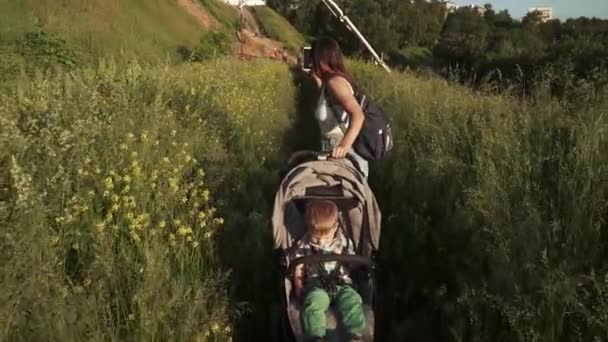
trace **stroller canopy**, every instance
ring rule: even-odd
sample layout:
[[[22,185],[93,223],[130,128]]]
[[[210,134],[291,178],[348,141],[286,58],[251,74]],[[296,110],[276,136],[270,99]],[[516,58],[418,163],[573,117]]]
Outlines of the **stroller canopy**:
[[[381,214],[374,195],[363,177],[349,161],[345,159],[339,160],[311,161],[300,164],[291,170],[283,180],[275,198],[275,205],[272,219],[273,223],[274,245],[276,249],[286,250],[306,232],[305,220],[303,214],[304,203],[309,200],[321,198],[334,200],[340,209],[340,219],[354,242],[357,249],[365,254],[378,249],[381,229]]]

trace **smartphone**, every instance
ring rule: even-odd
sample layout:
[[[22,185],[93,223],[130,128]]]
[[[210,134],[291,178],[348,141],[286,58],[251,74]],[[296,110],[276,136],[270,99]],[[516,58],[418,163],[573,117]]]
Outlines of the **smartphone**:
[[[313,65],[312,60],[312,52],[311,47],[304,47],[302,50],[302,60],[301,58],[302,64],[302,69],[307,72],[311,70]]]

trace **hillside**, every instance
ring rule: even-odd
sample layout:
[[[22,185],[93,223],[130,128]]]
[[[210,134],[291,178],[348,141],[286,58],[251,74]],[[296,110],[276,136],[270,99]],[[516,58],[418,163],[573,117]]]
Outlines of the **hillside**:
[[[101,58],[111,57],[119,60],[129,60],[134,57],[141,62],[169,61],[174,62],[182,61],[197,44],[206,31],[222,31],[231,42],[234,54],[240,53],[240,45],[236,34],[240,25],[239,10],[218,0],[93,0],[84,2],[76,0],[53,1],[49,0],[25,0],[21,1],[4,1],[0,3],[0,12],[4,14],[0,25],[0,71],[13,72],[24,65],[89,63],[96,62]],[[268,56],[271,51],[286,46],[294,53],[304,44],[301,36],[284,20],[278,20],[279,15],[268,9],[257,9],[256,13],[271,13],[271,15],[256,16],[262,23],[257,22],[256,17],[244,9],[246,20],[243,35],[244,52],[251,56]],[[271,34],[270,38],[264,36],[258,26],[263,27]]]
[[[297,54],[302,47],[305,46],[307,39],[290,24],[286,19],[269,7],[263,6],[255,6],[250,8],[250,10],[259,24],[261,31],[268,37],[283,43],[288,50],[293,54]]]
[[[41,29],[64,39],[69,47],[86,60],[95,60],[100,57],[128,55],[134,56],[143,61],[163,59],[168,56],[172,59],[178,59],[177,47],[181,45],[193,46],[201,35],[201,26],[197,19],[185,11],[176,1],[158,0],[94,0],[90,1],[70,0],[24,0],[22,1],[0,1],[0,12],[3,18],[0,22],[0,32],[4,41],[9,40],[21,39],[25,33]]]

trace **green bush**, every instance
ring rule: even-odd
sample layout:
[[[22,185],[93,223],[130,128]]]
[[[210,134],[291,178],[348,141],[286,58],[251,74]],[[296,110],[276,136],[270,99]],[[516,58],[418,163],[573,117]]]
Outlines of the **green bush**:
[[[42,30],[30,32],[25,33],[24,37],[18,43],[19,46],[18,51],[25,59],[29,66],[43,69],[58,65],[68,68],[72,68],[78,65],[78,59],[73,50],[69,48],[64,40],[54,35],[52,35]]]
[[[219,58],[227,56],[231,53],[233,40],[230,35],[223,31],[209,31],[204,34],[188,59],[189,61],[198,62]]]

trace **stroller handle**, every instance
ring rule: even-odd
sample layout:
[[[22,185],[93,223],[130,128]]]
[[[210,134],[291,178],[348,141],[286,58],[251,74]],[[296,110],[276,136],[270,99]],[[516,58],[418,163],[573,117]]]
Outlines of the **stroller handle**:
[[[370,258],[358,255],[349,255],[331,254],[326,255],[316,255],[304,256],[296,259],[290,264],[289,269],[289,274],[293,274],[296,267],[302,264],[306,265],[311,264],[323,263],[328,262],[335,262],[341,262],[339,263],[366,267],[371,270],[375,268],[375,264]]]

